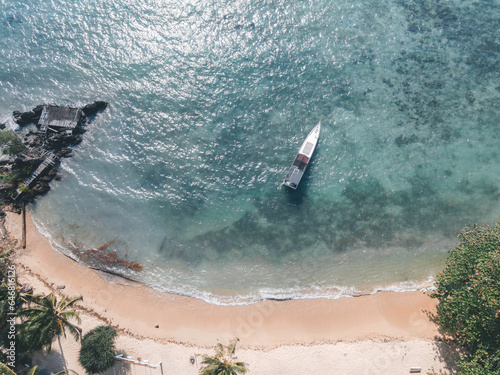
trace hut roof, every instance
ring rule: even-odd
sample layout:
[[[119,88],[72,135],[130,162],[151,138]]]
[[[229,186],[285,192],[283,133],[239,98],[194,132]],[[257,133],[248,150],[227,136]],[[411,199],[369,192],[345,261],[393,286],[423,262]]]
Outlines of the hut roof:
[[[77,127],[79,123],[82,113],[80,108],[67,107],[52,105],[44,105],[40,118],[39,123],[40,127],[40,131],[45,132],[48,127],[58,129],[62,128],[67,129],[73,129]]]

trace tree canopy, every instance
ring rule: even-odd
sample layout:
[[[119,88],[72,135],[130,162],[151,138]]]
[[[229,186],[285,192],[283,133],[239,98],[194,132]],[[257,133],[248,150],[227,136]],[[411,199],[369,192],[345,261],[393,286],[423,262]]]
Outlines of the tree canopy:
[[[439,300],[437,308],[437,320],[447,334],[453,336],[466,352],[460,363],[460,374],[475,375],[500,373],[500,223],[494,227],[484,226],[469,226],[461,230],[458,237],[459,241],[457,247],[451,250],[444,270],[437,276],[436,289],[430,296]]]
[[[13,370],[3,363],[0,363],[0,374],[3,375],[17,375]],[[35,366],[29,370],[26,375],[35,375],[38,371],[38,366]]]
[[[204,355],[202,363],[205,366],[200,370],[200,374],[205,375],[234,375],[246,373],[249,370],[246,368],[247,364],[243,362],[236,362],[233,357],[235,353],[236,345],[239,339],[236,339],[227,346],[218,343],[215,356]]]
[[[21,309],[19,314],[24,320],[18,332],[30,338],[30,350],[33,351],[44,349],[50,350],[54,339],[61,336],[66,337],[66,331],[69,331],[78,341],[81,337],[81,329],[68,320],[75,319],[80,324],[80,319],[78,314],[73,308],[75,303],[83,298],[80,297],[69,299],[65,297],[58,301],[56,296],[52,293],[45,296],[42,295],[28,296],[29,306]]]
[[[115,349],[114,340],[117,335],[116,329],[109,326],[98,326],[83,336],[79,359],[80,363],[89,374],[102,373],[114,365]]]

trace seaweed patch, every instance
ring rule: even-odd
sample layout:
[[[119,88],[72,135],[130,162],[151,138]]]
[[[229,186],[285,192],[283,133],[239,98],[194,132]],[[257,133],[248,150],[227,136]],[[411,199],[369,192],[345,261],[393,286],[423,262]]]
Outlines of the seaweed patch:
[[[98,268],[115,268],[126,269],[137,272],[141,272],[143,268],[143,265],[135,261],[128,261],[128,254],[122,255],[118,250],[113,248],[114,240],[112,240],[98,247],[81,251],[77,245],[73,244],[73,253],[78,256],[79,259],[85,263]]]

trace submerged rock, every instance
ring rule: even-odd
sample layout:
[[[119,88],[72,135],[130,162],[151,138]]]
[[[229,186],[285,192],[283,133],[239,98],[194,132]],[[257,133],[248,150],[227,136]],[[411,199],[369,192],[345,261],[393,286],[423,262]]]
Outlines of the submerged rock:
[[[71,157],[72,155],[72,149],[68,147],[61,149],[59,157]]]
[[[411,144],[417,142],[418,142],[418,137],[414,134],[413,134],[408,137],[402,135],[398,136],[395,140],[395,142],[399,147]]]
[[[36,185],[32,188],[31,192],[36,195],[41,195],[46,193],[50,190],[50,186],[48,182],[46,182],[40,181],[36,183]]]

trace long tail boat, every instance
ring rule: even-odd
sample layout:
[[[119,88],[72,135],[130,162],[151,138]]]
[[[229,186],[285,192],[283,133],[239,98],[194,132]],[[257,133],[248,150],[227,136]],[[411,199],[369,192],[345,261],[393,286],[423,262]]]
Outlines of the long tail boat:
[[[313,154],[318,141],[321,125],[321,120],[310,132],[306,138],[301,146],[297,155],[284,180],[283,185],[284,185],[294,190],[296,190],[307,168],[309,162]]]

